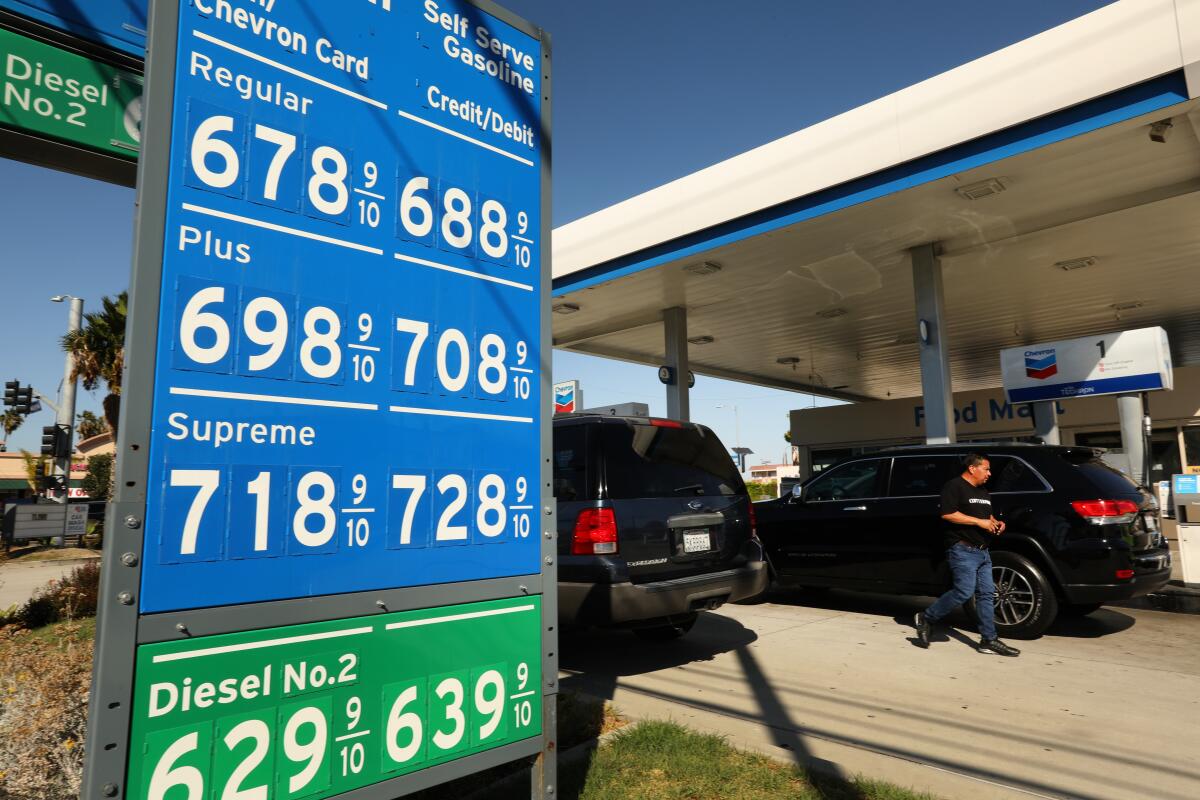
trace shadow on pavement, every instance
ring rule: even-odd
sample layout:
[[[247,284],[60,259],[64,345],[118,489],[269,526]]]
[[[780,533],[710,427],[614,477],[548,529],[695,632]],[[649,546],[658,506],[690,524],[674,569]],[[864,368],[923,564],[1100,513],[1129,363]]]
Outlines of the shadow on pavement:
[[[794,764],[823,773],[813,782],[822,797],[859,800],[865,796],[835,764],[815,759],[806,745],[797,722],[759,664],[749,645],[757,640],[757,635],[734,619],[718,614],[702,613],[690,634],[676,641],[660,643],[642,641],[628,632],[616,630],[595,630],[564,633],[560,641],[560,669],[572,673],[560,682],[562,690],[580,692],[609,700],[613,699],[619,679],[712,660],[719,654],[732,652],[736,657],[759,708],[758,716],[777,747],[788,752]]]
[[[616,678],[653,672],[694,662],[711,660],[717,655],[737,649],[756,641],[757,635],[737,621],[725,616],[703,612],[690,633],[675,641],[658,643],[641,640],[628,631],[595,629],[562,633],[560,644],[560,669],[580,675],[563,680],[562,685],[569,690],[576,677],[585,678],[591,684],[615,686]],[[596,696],[611,700],[611,689]],[[588,693],[597,694],[589,688]]]
[[[914,615],[932,603],[932,598],[904,595],[888,595],[842,590],[815,592],[773,587],[766,596],[766,602],[789,606],[799,606],[890,617],[899,625],[912,629]],[[1098,638],[1122,632],[1136,625],[1136,619],[1118,608],[1106,606],[1088,616],[1074,617],[1062,613],[1042,636],[1073,638]],[[963,609],[959,609],[946,618],[943,625],[935,628],[932,642],[947,641],[949,637],[974,647],[977,639],[977,628],[974,619]],[[909,635],[909,642],[916,641]]]

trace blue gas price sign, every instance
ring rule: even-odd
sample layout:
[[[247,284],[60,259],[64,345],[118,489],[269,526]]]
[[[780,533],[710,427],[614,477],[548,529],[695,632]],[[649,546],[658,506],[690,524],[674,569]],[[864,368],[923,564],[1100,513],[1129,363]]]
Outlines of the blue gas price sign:
[[[466,2],[353,0],[335,4],[310,0],[194,0],[180,5],[150,453],[149,496],[140,610],[144,613],[538,573],[537,525],[541,403],[541,58],[539,41]]]
[[[84,2],[65,2],[61,0],[0,0],[0,8],[8,9],[79,37],[117,49],[138,57],[144,55],[146,44],[146,28],[148,0],[88,0]]]

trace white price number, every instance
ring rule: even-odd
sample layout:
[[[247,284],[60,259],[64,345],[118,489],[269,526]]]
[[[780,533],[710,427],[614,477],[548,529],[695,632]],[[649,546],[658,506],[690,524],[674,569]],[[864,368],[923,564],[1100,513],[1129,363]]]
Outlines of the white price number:
[[[525,270],[530,267],[532,259],[531,243],[526,237],[529,227],[529,216],[524,210],[518,213],[518,228],[514,248],[514,258],[517,265]]]
[[[236,129],[240,120],[231,115],[216,114],[201,121],[195,126],[190,143],[189,162],[197,178],[212,189],[225,190],[234,186],[241,178],[243,156],[234,145],[244,138]],[[350,189],[347,180],[350,174],[350,164],[346,154],[331,146],[321,145],[312,148],[308,158],[307,198],[312,208],[332,217],[341,217],[349,207]],[[252,129],[253,139],[274,148],[261,187],[252,188],[263,200],[278,201],[281,178],[298,148],[298,137],[294,134],[256,123]],[[378,204],[363,204],[359,220],[374,227],[379,224]]]
[[[469,535],[468,523],[457,518],[467,507],[469,492],[469,480],[464,475],[451,473],[442,475],[433,487],[442,503],[442,512],[437,519],[434,542],[450,542],[467,540]],[[491,540],[499,540],[506,530],[509,510],[505,503],[507,491],[505,481],[499,474],[489,473],[479,479],[475,494],[477,502],[473,518],[475,530],[482,536]],[[428,488],[429,479],[423,474],[392,474],[392,489],[407,492],[400,521],[399,545],[408,545],[413,542],[415,522],[420,505]],[[528,537],[531,525],[528,513],[513,513],[514,535],[520,538]],[[524,501],[528,494],[528,480],[520,476],[514,483],[518,503]],[[418,538],[418,544],[424,544],[425,536]]]
[[[296,482],[294,512],[292,516],[292,535],[302,546],[313,548],[324,546],[332,539],[336,524],[336,513],[333,508],[336,492],[333,476],[323,471],[312,471],[302,475]],[[196,488],[185,518],[180,538],[179,555],[186,556],[196,555],[202,520],[210,502],[220,486],[222,471],[215,469],[170,469],[167,482],[171,488]],[[269,529],[272,473],[264,470],[245,484],[245,492],[254,498],[253,549],[258,553],[269,549]],[[369,526],[352,528],[352,544],[365,545],[369,536]],[[361,480],[365,492],[365,478],[359,474],[354,481]],[[220,524],[209,528],[219,530]]]
[[[428,728],[432,730],[430,741],[436,750],[447,751],[458,747],[469,734],[472,744],[481,744],[506,732],[503,726],[506,701],[505,679],[499,669],[487,669],[479,675],[470,693],[460,679],[451,677],[441,680],[431,691],[445,707],[444,721],[428,720]],[[384,720],[386,757],[394,768],[419,761],[425,747],[426,723],[430,708],[429,698],[423,696],[424,687],[420,685],[406,685],[385,690],[385,696],[399,688]],[[470,721],[464,707],[467,697],[471,698],[473,710]]]
[[[406,181],[400,191],[399,216],[403,230],[410,238],[424,241],[436,228],[442,243],[453,249],[470,251],[476,242],[486,258],[498,262],[504,261],[510,252],[509,213],[503,203],[494,199],[483,199],[476,210],[472,196],[464,189],[457,187],[442,188],[439,213],[435,213],[432,184],[428,176],[415,176]],[[530,258],[528,244],[521,244],[514,250],[517,264],[528,267]],[[518,230],[523,235],[528,227],[528,215],[522,211],[518,216]]]
[[[351,358],[354,380],[370,384],[374,380],[376,368],[375,356],[369,352],[356,352]],[[357,342],[350,347],[362,350],[377,350],[379,348],[364,344],[370,340],[373,330],[373,317],[367,313],[361,313],[357,319]]]
[[[369,513],[370,509],[362,508],[362,504],[365,500],[367,489],[367,480],[364,474],[356,474],[353,478],[351,483],[353,496],[351,512],[356,514],[345,520],[345,525],[347,537],[347,547],[363,547],[369,542],[370,534],[370,522],[368,518],[357,514]]]
[[[526,728],[532,723],[532,702],[527,699],[522,699],[513,704],[513,722],[515,728]],[[527,663],[523,662],[517,666],[518,693],[523,693],[529,682],[529,668]]]
[[[214,286],[198,290],[185,304],[179,323],[179,340],[182,351],[195,364],[208,366],[222,361],[229,354],[232,338],[229,322],[210,307],[226,302],[226,287]],[[290,323],[287,309],[275,298],[263,296],[247,300],[242,314],[241,332],[250,343],[265,349],[250,353],[244,368],[252,374],[269,370],[278,363],[288,344]],[[313,379],[328,380],[338,375],[342,368],[342,352],[338,341],[342,332],[341,317],[332,308],[317,305],[307,309],[302,317],[299,362],[303,371]]]
[[[295,711],[284,724],[281,743],[284,760],[301,768],[281,781],[280,788],[291,796],[308,794],[329,785],[328,776],[323,774],[328,746],[328,722],[322,709],[315,706],[306,706]],[[245,785],[249,777],[267,758],[271,746],[269,726],[263,720],[251,719],[241,722],[228,731],[221,741],[225,748],[232,752],[245,742],[253,743],[249,752],[233,769],[222,787],[213,796],[222,800],[262,800],[272,795],[270,784]],[[204,775],[198,767],[178,762],[199,749],[199,732],[193,731],[182,736],[165,749],[153,770],[146,793],[147,800],[167,800],[172,797],[199,800],[206,797]],[[279,764],[281,775],[289,771]],[[179,786],[185,792],[171,792]]]
[[[510,378],[510,369],[506,364],[508,345],[499,334],[489,333],[482,336],[477,346],[478,364],[472,368],[472,348],[465,333],[457,328],[446,328],[439,334],[435,347],[435,373],[438,381],[446,391],[454,393],[464,392],[474,375],[476,385],[487,395],[499,398],[506,394]],[[396,318],[395,328],[398,333],[411,335],[404,360],[402,386],[415,388],[420,364],[425,345],[430,336],[430,324],[424,321]],[[522,373],[513,379],[513,391],[515,399],[528,399],[530,391],[529,375]],[[523,341],[518,341],[514,347],[517,355],[515,368],[521,368],[528,360],[528,345]]]
[[[517,538],[528,538],[532,527],[532,508],[517,510],[516,505],[526,503],[528,495],[528,480],[523,476],[516,479],[515,483],[516,495],[511,519],[513,527],[513,535]]]
[[[365,766],[365,747],[361,741],[355,741],[341,747],[339,752],[341,760],[341,775],[345,777],[351,774],[360,774]],[[347,701],[345,708],[346,726],[347,732],[356,733],[360,736],[367,735],[370,731],[357,732],[355,731],[362,718],[362,701],[360,697],[352,696]]]

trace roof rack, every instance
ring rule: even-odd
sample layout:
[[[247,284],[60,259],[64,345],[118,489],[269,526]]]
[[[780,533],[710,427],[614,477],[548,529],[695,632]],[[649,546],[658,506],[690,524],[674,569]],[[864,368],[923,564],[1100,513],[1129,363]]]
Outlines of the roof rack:
[[[871,452],[885,452],[916,449],[945,449],[984,450],[1001,447],[1006,448],[1035,448],[1058,447],[1086,449],[1096,449],[1079,445],[1056,445],[1047,443],[988,441],[976,441],[952,443],[896,445],[880,448]]]

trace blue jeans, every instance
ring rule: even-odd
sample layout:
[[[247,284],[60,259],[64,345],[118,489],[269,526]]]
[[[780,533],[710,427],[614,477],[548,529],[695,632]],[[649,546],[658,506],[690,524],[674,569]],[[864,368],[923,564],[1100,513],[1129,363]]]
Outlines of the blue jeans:
[[[995,591],[990,554],[987,550],[981,550],[958,544],[947,549],[947,559],[953,575],[953,587],[936,600],[925,612],[926,621],[933,623],[943,618],[956,608],[967,601],[974,593],[980,633],[984,640],[996,639],[997,635],[994,619],[994,601]]]

